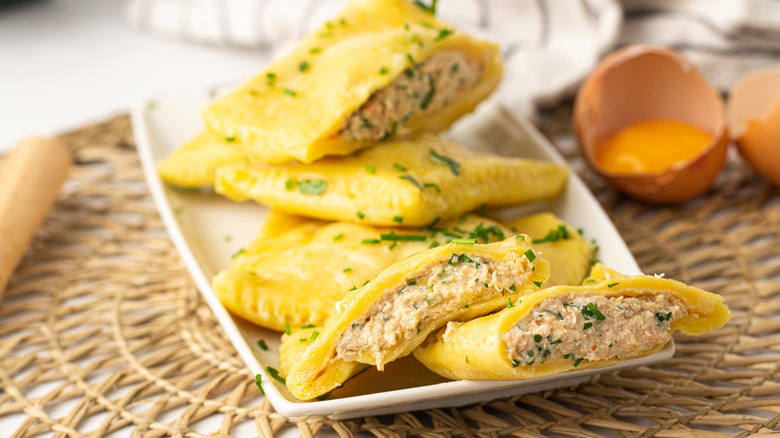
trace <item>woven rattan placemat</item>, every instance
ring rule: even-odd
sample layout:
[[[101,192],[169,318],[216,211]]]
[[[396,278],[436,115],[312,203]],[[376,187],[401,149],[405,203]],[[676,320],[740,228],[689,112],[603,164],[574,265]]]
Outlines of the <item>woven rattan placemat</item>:
[[[562,435],[585,437],[616,436],[702,437],[739,436],[780,431],[780,193],[750,172],[734,156],[710,193],[678,207],[651,207],[615,194],[581,164],[568,133],[567,109],[546,114],[542,124],[597,195],[620,230],[645,272],[660,273],[724,295],[734,315],[727,327],[700,338],[677,337],[677,355],[660,365],[601,375],[580,386],[465,407],[342,421],[313,418],[291,422],[278,415],[258,392],[250,375],[195,289],[163,227],[144,183],[127,117],[123,116],[61,136],[72,148],[77,162],[63,193],[10,284],[0,310],[0,424],[14,424],[12,430],[0,430],[0,436],[28,437],[49,431],[58,436],[182,436],[275,435],[289,427],[307,437],[328,428],[345,437],[363,431],[378,436],[472,437]],[[219,420],[208,424],[202,419],[215,416]]]

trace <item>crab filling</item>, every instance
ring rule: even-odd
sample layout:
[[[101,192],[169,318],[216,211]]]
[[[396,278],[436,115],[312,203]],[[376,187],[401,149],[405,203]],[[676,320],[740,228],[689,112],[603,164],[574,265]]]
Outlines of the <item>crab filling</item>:
[[[410,133],[406,123],[414,115],[435,112],[462,97],[478,83],[481,77],[482,66],[459,51],[451,50],[443,50],[434,54],[423,62],[409,68],[389,85],[375,92],[362,106],[347,117],[340,134],[349,139],[359,141],[376,141],[388,138],[405,136]]]
[[[551,360],[571,360],[576,367],[584,360],[591,361],[637,357],[655,347],[664,345],[671,339],[670,324],[687,313],[684,305],[669,293],[632,297],[607,297],[600,295],[565,295],[544,300],[534,307],[530,314],[504,335],[510,362],[516,367],[520,365],[529,366]]]
[[[353,361],[356,355],[367,352],[375,356],[377,364],[382,364],[388,350],[423,333],[428,333],[442,325],[451,317],[467,311],[470,306],[498,296],[511,294],[517,284],[522,284],[532,271],[532,264],[521,254],[509,253],[502,261],[489,260],[478,256],[453,254],[449,261],[434,264],[395,289],[390,290],[359,319],[352,322],[337,344],[337,357]]]

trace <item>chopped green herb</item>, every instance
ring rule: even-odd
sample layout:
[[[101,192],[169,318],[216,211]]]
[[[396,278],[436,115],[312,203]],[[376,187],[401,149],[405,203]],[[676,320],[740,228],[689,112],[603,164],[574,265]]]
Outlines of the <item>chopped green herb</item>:
[[[528,260],[529,262],[533,262],[535,260],[536,256],[532,249],[528,249],[524,254]]]
[[[399,216],[394,216],[392,220],[395,222],[400,223],[398,224],[403,223],[403,217]]]
[[[362,324],[356,323],[352,323],[351,326],[351,328],[355,329],[359,329],[362,328]]]
[[[291,191],[293,190],[295,186],[295,182],[293,179],[289,178],[288,178],[285,183],[285,186],[287,191]]]
[[[266,72],[266,85],[269,87],[274,87],[276,79],[276,74],[272,72],[268,72],[267,74]]]
[[[310,54],[315,54],[320,53],[322,49],[318,47],[313,47],[315,48],[311,48],[309,51]]]
[[[594,279],[588,279],[584,281],[584,284],[591,284],[596,282],[596,280]]]
[[[566,226],[562,224],[555,229],[548,232],[543,238],[539,239],[533,239],[532,243],[536,244],[548,242],[553,243],[562,240],[566,240],[571,238],[571,234]]]
[[[407,174],[399,176],[400,179],[404,179],[412,183],[416,186],[421,190],[424,190],[424,187],[413,177],[410,175]]]
[[[299,342],[306,342],[310,339],[306,338],[299,338]]]
[[[395,162],[392,164],[395,169],[402,172],[406,172],[407,170],[407,168],[400,164],[396,162]]]
[[[339,22],[340,25],[342,26],[346,26],[346,20],[344,19],[340,19]]]
[[[257,342],[258,347],[262,350],[265,351],[269,350],[268,349],[268,347],[266,343],[263,339],[259,339]]]
[[[610,343],[608,346],[608,348],[612,348],[613,347],[613,343]]]
[[[595,264],[601,263],[600,260],[596,259],[593,259],[589,261],[589,264],[592,266],[597,265]]]
[[[350,273],[354,270],[350,267],[346,267],[348,268],[343,269],[343,273]]]
[[[357,211],[356,214],[358,218],[362,220],[363,219],[365,218],[365,214],[360,211]]]
[[[415,63],[415,61],[413,57],[410,53],[407,53],[406,56],[407,61],[411,64],[414,65]]]
[[[606,285],[608,286],[606,287],[611,288],[619,284],[620,283],[617,282],[608,284]]]
[[[397,246],[398,242],[395,241],[391,243],[392,244],[388,246],[388,249],[392,250],[393,249]]]
[[[549,345],[558,344],[562,343],[562,339],[558,339],[549,343],[551,344]]]
[[[326,190],[328,186],[329,182],[326,180],[304,180],[298,182],[298,188],[301,193],[308,195],[314,195],[319,196],[323,194]]]
[[[284,330],[287,335],[290,335],[291,333],[291,328],[289,322],[285,322],[284,328],[285,328]]]
[[[299,64],[299,68],[298,66],[300,72],[305,72],[309,70],[310,68],[308,61],[304,60]]]
[[[606,319],[605,317],[598,309],[593,303],[588,303],[586,306],[582,307],[581,311],[583,315],[586,319],[602,321]]]
[[[441,193],[441,189],[437,184],[433,183],[424,183],[424,188],[433,188],[437,193]]]
[[[545,310],[545,312],[549,313],[554,316],[559,320],[563,320],[564,319],[562,315],[559,313],[549,310]]]
[[[450,72],[453,73],[457,72],[459,69],[459,62],[458,64],[457,62],[453,64],[450,69]]]
[[[228,142],[234,142],[236,141],[235,137],[231,136],[227,136],[229,137],[225,137],[225,141]]]
[[[246,250],[243,248],[238,249],[235,253],[231,255],[231,259],[234,259],[243,253]]]
[[[423,241],[427,240],[427,237],[423,235],[398,234],[392,231],[387,234],[380,234],[381,240],[390,241]]]
[[[580,358],[576,360],[573,365],[575,368],[579,366],[578,365],[584,360],[584,358]]]
[[[333,240],[336,241],[342,240],[345,236],[345,234],[343,233],[339,233],[338,235],[334,236]]]
[[[376,169],[372,166],[367,164],[367,165],[364,166],[364,168],[368,173],[372,174],[376,174]]]
[[[537,344],[541,342],[543,338],[541,335],[537,334],[535,335],[534,336],[534,340]]]
[[[320,332],[316,330],[314,331],[313,331],[310,338],[312,341],[316,340],[316,339],[320,334]]]
[[[357,115],[361,122],[361,127],[364,128],[373,128],[374,126],[368,119],[363,116],[359,114]]]
[[[385,75],[388,74],[389,70],[384,66],[381,66],[379,72],[381,75]]]
[[[516,360],[512,360],[511,362],[513,367],[514,368],[518,367],[521,363],[520,362]]]
[[[265,395],[264,389],[262,387],[262,378],[261,374],[256,374],[255,378],[255,382],[257,387],[261,393],[261,394]]]
[[[303,325],[300,327],[303,329],[313,328],[317,326],[314,324],[309,324],[311,323]]]
[[[361,243],[364,244],[378,244],[382,242],[378,239],[362,239]]]
[[[512,284],[509,288],[509,290],[514,291],[516,290],[516,288],[515,284]]]
[[[454,29],[451,29],[443,28],[439,30],[437,37],[435,37],[434,41],[439,41],[454,33]]]
[[[424,3],[423,1],[419,0],[415,0],[415,4],[419,7],[425,11],[435,15],[438,0],[432,0],[430,4],[430,5]]]
[[[460,174],[459,168],[460,164],[456,161],[449,157],[442,155],[438,153],[434,150],[430,148],[430,156],[433,161],[440,164],[447,164],[454,175],[459,176]]]
[[[284,384],[286,384],[286,383],[285,379],[281,377],[278,370],[272,367],[269,366],[265,368],[267,371],[271,376],[273,378]]]
[[[452,239],[451,242],[452,243],[469,245],[473,245],[477,242],[476,241],[475,239],[463,239],[457,238],[459,239]]]
[[[425,110],[430,104],[432,100],[435,93],[435,83],[432,75],[429,74],[425,76],[428,83],[428,90],[421,100],[420,105],[420,109]]]
[[[223,239],[225,242],[231,242],[232,240],[232,235],[227,234],[227,235],[224,236]]]
[[[543,283],[544,282],[538,281],[533,281],[533,285],[534,283],[537,287],[541,287]]]
[[[468,309],[469,308],[469,304],[465,304],[467,305],[464,305],[464,309]]]
[[[586,322],[583,327],[583,331],[584,331],[592,327],[593,324],[590,322]]]
[[[284,88],[283,91],[286,95],[293,97],[297,96],[297,92],[296,91],[289,88]]]
[[[390,132],[388,135],[392,138],[393,137],[396,135],[398,126],[398,122],[397,121],[393,121]]]
[[[468,365],[469,363],[470,365],[469,359],[467,354],[465,357],[465,360]]]
[[[440,245],[438,241],[432,241],[428,248],[431,249],[439,246]]]
[[[514,307],[514,303],[513,305],[511,298],[509,298],[506,305],[507,308],[511,308]]]
[[[673,315],[672,312],[668,312],[664,313],[660,312],[656,312],[655,315],[659,322],[670,321]]]

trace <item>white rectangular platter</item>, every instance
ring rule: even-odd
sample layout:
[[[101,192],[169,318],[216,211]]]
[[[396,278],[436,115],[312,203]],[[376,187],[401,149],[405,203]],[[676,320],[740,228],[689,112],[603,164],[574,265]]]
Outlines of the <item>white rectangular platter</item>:
[[[200,108],[216,95],[214,89],[184,95],[158,97],[134,107],[132,115],[134,132],[145,175],[154,200],[173,241],[196,284],[243,360],[253,374],[261,374],[265,393],[277,411],[287,417],[325,415],[334,418],[347,418],[432,408],[451,407],[577,384],[585,381],[593,374],[650,364],[667,359],[675,353],[673,343],[651,356],[625,361],[607,368],[575,371],[533,380],[504,382],[490,381],[449,381],[430,372],[412,358],[407,358],[388,365],[383,373],[372,369],[352,379],[324,401],[303,402],[294,398],[283,384],[271,378],[266,368],[278,366],[279,333],[256,327],[230,314],[217,299],[210,285],[213,276],[228,265],[232,254],[251,241],[261,226],[268,208],[255,204],[233,202],[213,194],[191,193],[175,189],[161,181],[155,169],[156,164],[182,143],[195,136],[204,126],[200,118]],[[618,232],[596,200],[576,174],[570,171],[570,178],[562,194],[551,201],[493,212],[500,217],[509,218],[539,211],[550,211],[584,232],[586,237],[595,239],[600,247],[599,260],[625,274],[639,274],[640,269]],[[528,122],[516,119],[503,108],[488,104],[457,123],[445,136],[476,150],[511,156],[522,156],[564,163],[563,158]],[[262,338],[270,348],[262,351],[256,344]]]

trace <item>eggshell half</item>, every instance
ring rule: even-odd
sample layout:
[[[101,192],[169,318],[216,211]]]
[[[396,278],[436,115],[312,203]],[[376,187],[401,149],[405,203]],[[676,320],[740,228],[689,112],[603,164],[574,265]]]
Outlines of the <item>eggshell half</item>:
[[[589,164],[615,187],[631,195],[650,202],[659,203],[680,202],[701,194],[708,188],[725,164],[727,148],[729,143],[724,113],[724,104],[720,95],[682,54],[663,47],[647,45],[633,45],[614,52],[601,62],[583,84],[576,98],[573,117],[575,131],[582,151]],[[693,160],[678,164],[666,171],[658,173],[616,174],[605,170],[595,159],[595,149],[597,142],[637,122],[655,119],[665,119],[681,121],[700,128],[712,137],[712,142]]]
[[[740,153],[752,168],[758,173],[775,184],[780,185],[780,67],[750,74],[740,79],[731,91],[728,103],[728,115],[729,123],[735,142]]]

